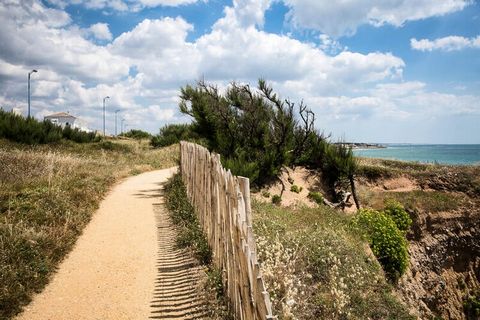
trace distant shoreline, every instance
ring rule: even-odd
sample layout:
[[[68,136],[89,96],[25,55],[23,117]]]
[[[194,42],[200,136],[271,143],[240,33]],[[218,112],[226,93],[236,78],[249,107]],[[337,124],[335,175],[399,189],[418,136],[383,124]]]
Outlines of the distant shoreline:
[[[409,161],[424,163],[444,164],[449,165],[477,165],[480,161],[480,145],[392,145],[388,144],[383,148],[367,147],[371,145],[375,146],[377,144],[365,144],[359,143],[352,147],[356,157],[360,157],[384,159],[397,160],[411,162]]]
[[[359,150],[360,149],[383,149],[388,147],[386,146],[381,144],[369,143],[360,143],[342,142],[339,142],[335,143],[335,144],[347,146],[353,149]]]

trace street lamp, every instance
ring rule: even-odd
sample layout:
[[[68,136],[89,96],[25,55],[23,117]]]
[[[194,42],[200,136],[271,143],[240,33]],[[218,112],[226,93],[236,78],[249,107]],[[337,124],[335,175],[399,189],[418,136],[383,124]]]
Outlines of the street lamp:
[[[34,69],[33,71],[32,69],[32,71],[28,73],[28,113],[27,118],[30,118],[30,99],[31,101],[30,96],[30,82],[31,74],[33,73],[37,73],[38,71]]]
[[[105,138],[105,100],[110,98],[111,97],[107,96],[103,98],[103,134]]]
[[[115,110],[115,136],[117,136],[117,113],[121,111],[122,110]]]

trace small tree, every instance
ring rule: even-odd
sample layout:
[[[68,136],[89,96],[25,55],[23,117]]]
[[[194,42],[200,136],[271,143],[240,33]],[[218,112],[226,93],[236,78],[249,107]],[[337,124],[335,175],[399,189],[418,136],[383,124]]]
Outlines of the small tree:
[[[345,181],[349,184],[351,189],[353,198],[357,209],[360,209],[360,205],[355,186],[355,173],[357,169],[357,163],[351,148],[342,143],[338,144],[331,144],[325,145],[324,157],[323,158],[323,163],[320,167],[326,180],[335,196],[336,196],[335,191],[337,186],[342,185]]]

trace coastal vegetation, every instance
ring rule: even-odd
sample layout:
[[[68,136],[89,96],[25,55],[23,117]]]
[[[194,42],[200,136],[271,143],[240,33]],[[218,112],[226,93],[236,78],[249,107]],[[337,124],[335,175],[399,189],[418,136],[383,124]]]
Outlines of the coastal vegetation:
[[[375,258],[365,250],[366,244],[363,231],[354,224],[351,216],[326,206],[319,206],[315,208],[277,206],[267,203],[256,201],[253,203],[254,219],[254,229],[257,239],[258,254],[261,262],[263,275],[271,295],[275,315],[283,319],[414,319],[403,305],[392,295],[392,285],[387,282],[381,267]]]

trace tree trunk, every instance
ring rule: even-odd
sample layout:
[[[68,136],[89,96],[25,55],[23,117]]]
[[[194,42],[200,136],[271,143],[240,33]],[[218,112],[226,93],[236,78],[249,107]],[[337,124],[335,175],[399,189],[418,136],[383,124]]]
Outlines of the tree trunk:
[[[354,177],[352,174],[349,178],[351,188],[353,197],[357,210],[361,209],[360,208],[360,204],[357,195],[355,185]]]

